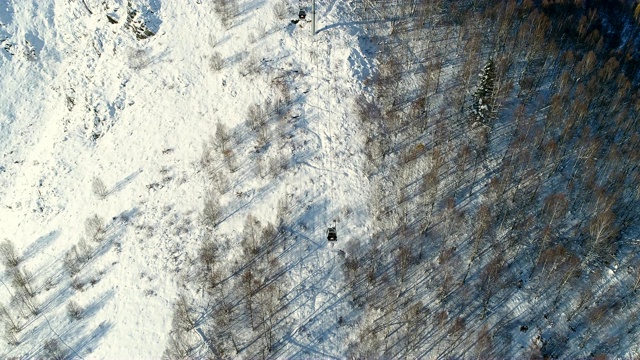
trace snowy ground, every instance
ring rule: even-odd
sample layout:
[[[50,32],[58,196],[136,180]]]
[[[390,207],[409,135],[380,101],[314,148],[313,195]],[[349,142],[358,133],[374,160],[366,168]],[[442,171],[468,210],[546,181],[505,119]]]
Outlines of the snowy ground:
[[[474,18],[425,22],[402,13],[410,8],[333,0],[317,2],[317,33],[312,37],[310,22],[294,25],[299,1],[287,1],[281,17],[277,11],[279,0],[241,0],[228,18],[210,1],[126,0],[0,0],[0,241],[9,240],[16,246],[21,270],[30,274],[33,299],[15,302],[18,287],[10,269],[0,272],[0,318],[6,308],[19,326],[16,346],[1,342],[0,357],[41,358],[55,355],[47,341],[56,340],[65,358],[160,358],[175,334],[173,319],[176,300],[185,295],[197,320],[188,333],[191,358],[217,353],[215,313],[224,301],[233,302],[234,357],[280,357],[343,358],[351,351],[362,356],[446,357],[467,354],[481,358],[495,350],[507,357],[541,354],[540,349],[571,358],[611,351],[628,356],[637,354],[638,310],[631,302],[630,280],[640,281],[640,271],[608,264],[596,273],[584,272],[581,279],[593,288],[565,288],[571,272],[547,274],[534,266],[545,248],[519,242],[516,222],[505,232],[489,236],[490,259],[471,237],[490,186],[504,159],[519,94],[510,100],[491,137],[488,161],[472,165],[460,146],[474,137],[457,109],[472,93],[453,96],[461,81],[469,81],[465,90],[475,89],[473,70],[483,62],[476,56],[463,60]],[[275,345],[264,346],[265,321],[251,329],[242,280],[248,269],[258,272],[256,297],[277,321]],[[262,225],[285,223],[275,242],[251,253],[242,242],[251,215]],[[216,267],[223,275],[213,294],[205,293],[198,250],[211,239],[220,247]],[[405,124],[386,115],[370,121],[356,113],[358,96],[371,97],[374,87],[380,106],[413,120]],[[214,225],[203,220],[204,203],[214,197],[221,209]],[[437,82],[401,100],[383,80],[409,93],[425,84],[424,73]],[[407,51],[397,69],[378,48]],[[448,172],[436,176],[435,187],[428,182],[441,150]],[[94,240],[86,221],[96,216],[105,224]],[[231,136],[224,152],[215,135],[222,124]],[[326,241],[327,226],[337,226],[338,241],[333,246]],[[66,306],[75,301],[82,309],[80,319],[72,319]],[[268,108],[272,110],[252,130],[251,116]],[[73,253],[91,256],[74,270]],[[403,32],[403,16],[420,30]],[[105,196],[96,196],[94,187],[102,181]],[[278,284],[273,294],[263,290],[271,284]],[[459,76],[466,63],[471,75]],[[409,272],[401,276],[403,260]],[[422,94],[430,103],[419,105]]]
[[[208,182],[199,164],[204,142],[213,135],[218,121],[233,129],[243,126],[249,105],[275,100],[274,78],[286,78],[293,98],[284,139],[275,136],[264,157],[285,156],[289,169],[276,177],[256,177],[254,169],[255,137],[247,133],[234,150],[240,163],[230,191],[222,195],[223,219],[215,232],[232,237],[240,231],[246,215],[252,214],[265,223],[274,221],[277,200],[287,197],[294,205],[292,215],[306,225],[298,230],[300,241],[308,242],[297,270],[302,277],[313,273],[319,280],[305,291],[296,318],[309,320],[339,293],[331,278],[342,275],[336,269],[336,248],[327,247],[325,229],[336,219],[340,243],[367,234],[367,210],[363,205],[369,191],[361,169],[362,143],[352,116],[353,98],[364,89],[361,80],[371,71],[372,61],[359,47],[358,28],[349,23],[349,2],[335,1],[318,3],[318,34],[312,38],[310,22],[303,27],[289,24],[297,9],[289,7],[286,19],[276,19],[270,2],[241,1],[239,14],[226,30],[208,2],[152,0],[137,2],[138,15],[156,35],[140,40],[127,24],[127,1],[12,1],[0,3],[0,85],[3,94],[0,98],[0,225],[2,236],[16,243],[23,267],[33,273],[40,315],[27,317],[18,346],[0,348],[1,356],[40,358],[45,340],[57,337],[76,356],[87,358],[159,358],[171,327],[171,313],[184,267],[193,255],[204,231],[198,219]],[[102,243],[90,242],[95,255],[78,276],[82,289],[74,290],[62,264],[65,252],[85,236],[84,221],[94,213],[105,220],[106,234]],[[306,349],[299,325],[291,330],[290,342],[315,355],[339,356],[330,345],[322,349]],[[69,320],[65,306],[71,299],[86,309],[82,320]],[[92,193],[92,178],[98,177],[107,185],[109,196],[101,200]],[[221,53],[225,64],[219,72],[210,68],[211,55]],[[8,305],[11,295],[6,274],[0,302]]]

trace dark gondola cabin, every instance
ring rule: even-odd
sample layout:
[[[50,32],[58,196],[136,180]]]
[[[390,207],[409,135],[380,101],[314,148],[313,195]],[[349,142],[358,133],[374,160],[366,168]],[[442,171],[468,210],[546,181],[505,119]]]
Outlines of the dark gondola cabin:
[[[337,241],[337,237],[336,228],[334,227],[329,227],[327,233],[327,237],[328,241]]]
[[[306,12],[302,9],[300,9],[299,14],[299,18],[303,20],[306,18]]]

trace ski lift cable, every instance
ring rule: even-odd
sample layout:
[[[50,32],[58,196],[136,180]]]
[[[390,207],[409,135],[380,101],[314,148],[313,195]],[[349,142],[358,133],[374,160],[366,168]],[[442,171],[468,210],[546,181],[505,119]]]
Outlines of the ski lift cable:
[[[312,36],[313,46],[313,53],[310,52],[313,62],[315,69],[315,94],[316,106],[314,106],[317,110],[318,117],[317,121],[321,121],[321,115],[324,109],[320,105],[321,100],[319,95],[320,89],[319,71],[318,60],[319,53],[318,52],[317,40],[316,37]],[[327,209],[325,207],[325,212]]]
[[[327,114],[328,119],[327,124],[328,128],[327,133],[329,136],[329,145],[328,154],[329,158],[328,165],[331,173],[335,173],[334,144],[334,136],[335,132],[333,127],[332,110],[331,103],[332,105],[332,86],[333,74],[331,70],[331,48],[330,44],[329,33],[325,31],[325,36],[327,48],[327,64],[329,73],[327,75],[328,80],[326,92],[326,98],[328,99],[327,108],[328,109]],[[331,175],[329,178],[329,198],[330,202],[327,206],[327,213],[330,214],[330,221],[332,221],[333,234],[332,239],[336,240],[337,221],[335,217],[335,213],[336,209],[334,205],[335,197],[335,190],[334,188],[335,180]]]
[[[330,74],[327,92],[328,104],[328,119],[330,139],[329,162],[329,167],[332,173],[336,171],[334,166],[335,162],[334,155],[334,138],[333,134],[335,134],[332,121],[332,110],[331,106],[332,100],[332,80],[331,63],[331,59],[330,55],[331,49],[328,45],[327,58],[329,70],[329,74]],[[335,178],[331,177],[330,190],[330,194],[331,204],[333,205],[335,198],[334,179]],[[335,226],[335,217],[334,215],[334,228]],[[327,44],[329,43],[329,39],[327,39]]]
[[[326,57],[329,70],[329,74],[327,86],[325,92],[325,96],[328,100],[326,113],[327,115],[326,131],[329,138],[328,157],[328,167],[331,173],[334,173],[333,144],[334,139],[333,136],[333,131],[331,101],[331,70],[330,72],[331,67],[330,50],[328,35],[325,34],[327,49]],[[333,220],[333,228],[335,229],[336,225],[332,215],[332,206],[334,202],[334,188],[332,179],[330,175],[328,184],[329,188],[329,202],[327,205],[327,213],[329,216],[330,221]]]
[[[319,53],[317,43],[317,36],[312,36],[313,47],[314,51],[309,53],[312,57],[313,64],[315,67],[316,100],[317,105],[313,106],[317,111],[318,117],[318,121],[322,121],[324,113],[328,117],[325,123],[325,131],[329,138],[329,146],[327,150],[329,173],[335,173],[334,164],[333,134],[332,111],[331,107],[332,79],[330,55],[331,49],[329,45],[328,33],[325,33],[326,54],[329,71],[327,80],[328,86],[323,93],[328,100],[327,108],[321,107],[321,101],[320,97],[321,87],[321,83],[319,73],[320,71],[318,61]],[[331,214],[331,210],[335,197],[335,190],[333,186],[333,182],[326,184],[329,186],[328,199],[325,209],[326,214]],[[336,232],[337,220],[332,218],[333,226],[329,225],[328,236],[329,240],[337,241]],[[329,215],[329,219],[334,216]]]

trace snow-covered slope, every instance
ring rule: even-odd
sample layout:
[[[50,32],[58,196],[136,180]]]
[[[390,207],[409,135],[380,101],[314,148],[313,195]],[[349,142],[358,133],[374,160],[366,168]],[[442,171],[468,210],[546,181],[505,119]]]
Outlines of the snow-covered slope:
[[[274,222],[277,200],[287,198],[307,224],[303,237],[313,246],[314,266],[333,266],[328,261],[336,254],[326,249],[324,230],[336,218],[341,239],[365,234],[366,216],[361,204],[368,190],[357,165],[362,156],[357,130],[351,118],[352,99],[362,88],[358,72],[371,66],[357,47],[356,34],[334,24],[346,20],[350,10],[344,2],[318,5],[318,34],[312,38],[309,23],[302,27],[291,24],[297,9],[289,7],[285,18],[277,18],[270,2],[242,1],[238,16],[225,28],[209,2],[141,1],[129,6],[127,1],[4,1],[0,14],[4,48],[0,50],[1,116],[0,127],[0,213],[2,237],[13,241],[22,259],[21,266],[33,274],[38,315],[25,315],[23,330],[18,334],[19,344],[0,351],[4,356],[40,357],[46,340],[57,338],[74,356],[102,358],[157,358],[162,354],[171,325],[171,310],[185,269],[205,231],[199,219],[204,193],[211,185],[199,164],[204,144],[214,133],[218,122],[232,130],[243,128],[249,106],[283,98],[274,85],[279,79],[290,89],[291,105],[281,121],[282,133],[274,131],[270,145],[259,150],[264,159],[281,158],[288,170],[277,176],[260,177],[255,172],[256,137],[238,130],[239,143],[233,146],[238,169],[230,190],[221,195],[222,213],[217,234],[238,234],[248,213],[265,222]],[[94,250],[92,257],[73,279],[62,266],[66,251],[86,237],[85,220],[94,214],[103,219],[105,230],[102,242],[87,241]],[[70,320],[65,307],[72,300],[86,310],[81,320]],[[103,200],[92,192],[92,179],[100,178],[109,193]],[[136,37],[142,24],[156,34],[144,39]],[[0,301],[8,305],[13,291],[4,285]],[[224,59],[220,70],[210,64],[215,53]],[[126,17],[133,10],[138,10],[132,21]],[[2,274],[2,280],[9,286],[10,278]]]
[[[515,1],[453,2],[317,1],[317,33],[312,35],[310,22],[292,23],[302,6],[310,19],[310,2],[283,0],[0,0],[0,261],[4,264],[0,277],[0,357],[19,358],[308,358],[537,357],[638,356],[640,259],[637,255],[638,154],[634,84],[622,74],[633,70],[633,58],[610,58],[587,25],[576,39],[557,36],[552,11],[588,12],[584,6]],[[327,243],[327,228],[336,226],[339,241]],[[596,12],[587,13],[596,28]]]

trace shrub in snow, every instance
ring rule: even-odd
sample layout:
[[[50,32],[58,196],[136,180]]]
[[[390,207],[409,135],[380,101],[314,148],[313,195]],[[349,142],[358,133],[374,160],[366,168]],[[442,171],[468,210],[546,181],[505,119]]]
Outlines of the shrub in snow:
[[[243,76],[252,75],[258,73],[260,70],[261,61],[258,55],[254,53],[252,53],[245,61],[243,65],[243,71],[241,71],[241,75]]]
[[[83,312],[84,310],[74,301],[72,300],[67,303],[67,312],[69,316],[72,320],[79,320],[82,318]]]
[[[44,282],[44,287],[45,291],[49,291],[54,288],[57,284],[56,280],[54,275],[50,275],[52,276],[47,277]]]
[[[72,280],[72,281],[71,285],[74,290],[78,290],[82,291],[83,289],[85,284],[79,277],[75,276],[74,276]]]
[[[211,141],[220,152],[223,153],[229,148],[231,139],[231,135],[228,130],[227,126],[221,123],[217,123],[216,126],[215,138]]]
[[[64,267],[70,276],[74,276],[79,272],[80,268],[80,264],[78,251],[75,245],[70,248],[71,249],[66,252],[63,261]]]
[[[209,60],[210,69],[215,72],[217,72],[221,70],[224,66],[224,60],[222,56],[219,52],[214,52],[211,56]]]
[[[239,8],[237,0],[214,0],[214,9],[215,13],[219,16],[221,21],[224,26],[228,28],[231,26],[233,18],[239,13]]]
[[[286,18],[288,14],[286,2],[284,0],[280,0],[273,5],[273,12],[277,19],[282,20]]]
[[[62,347],[57,339],[51,338],[45,342],[43,347],[44,357],[55,360],[62,360],[66,358],[66,351]]]

